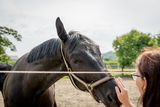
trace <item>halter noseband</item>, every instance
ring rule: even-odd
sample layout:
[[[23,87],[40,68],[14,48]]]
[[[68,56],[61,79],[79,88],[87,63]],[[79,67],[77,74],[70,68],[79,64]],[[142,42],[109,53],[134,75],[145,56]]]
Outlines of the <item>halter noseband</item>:
[[[85,86],[88,91],[93,98],[97,101],[93,95],[93,91],[94,87],[95,87],[105,82],[111,80],[109,79],[113,79],[113,77],[105,77],[99,80],[92,83],[87,83],[78,77],[74,74],[73,73],[69,73],[69,77],[71,81],[75,88],[80,90],[80,88],[75,84],[74,79],[75,79]],[[62,47],[62,42],[61,45],[61,53],[65,66],[66,67],[68,72],[72,72],[71,68],[69,67],[64,55]]]

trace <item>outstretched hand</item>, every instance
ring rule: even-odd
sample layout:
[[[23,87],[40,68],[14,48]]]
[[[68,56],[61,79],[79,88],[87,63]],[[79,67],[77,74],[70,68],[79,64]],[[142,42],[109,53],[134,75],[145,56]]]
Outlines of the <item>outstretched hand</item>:
[[[119,100],[125,107],[134,107],[133,104],[130,102],[129,96],[128,96],[128,91],[124,85],[121,78],[120,77],[117,78],[116,81],[119,87],[119,88],[117,86],[115,87],[116,93]],[[120,89],[119,89],[120,88]]]

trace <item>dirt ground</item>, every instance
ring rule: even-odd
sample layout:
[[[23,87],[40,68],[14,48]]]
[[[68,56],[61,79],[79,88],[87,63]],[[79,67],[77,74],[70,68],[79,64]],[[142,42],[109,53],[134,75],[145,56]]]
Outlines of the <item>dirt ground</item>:
[[[105,107],[102,103],[98,103],[88,94],[90,93],[83,92],[76,89],[74,87],[71,83],[69,79],[62,79],[57,82],[56,83],[56,99],[58,107]],[[125,85],[129,91],[129,95],[132,102],[136,105],[137,104],[138,96],[139,98],[139,93],[135,83],[136,82],[131,79],[126,78],[124,79],[123,80]],[[4,107],[3,103],[3,99],[0,93],[0,107]]]

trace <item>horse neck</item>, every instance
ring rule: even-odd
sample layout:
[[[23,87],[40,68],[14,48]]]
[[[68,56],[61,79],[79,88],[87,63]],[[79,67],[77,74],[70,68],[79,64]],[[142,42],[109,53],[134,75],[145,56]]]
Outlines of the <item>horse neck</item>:
[[[67,74],[54,73],[52,74],[27,74],[29,75],[29,79],[27,81],[28,85],[25,85],[26,87],[29,86],[30,88],[30,83],[34,84],[33,88],[37,87],[35,88],[38,89],[38,91],[34,92],[38,94],[39,94],[43,92],[47,89],[58,80],[62,78],[62,77],[66,75]],[[66,66],[65,68],[64,61],[62,59],[61,51],[59,50],[58,54],[57,55],[57,56],[45,58],[44,62],[43,60],[42,62],[43,66],[42,68],[44,68],[39,70],[43,71],[51,71],[55,72],[53,71],[57,72],[66,71]],[[34,79],[35,81],[33,81]],[[36,77],[36,80],[35,79]]]

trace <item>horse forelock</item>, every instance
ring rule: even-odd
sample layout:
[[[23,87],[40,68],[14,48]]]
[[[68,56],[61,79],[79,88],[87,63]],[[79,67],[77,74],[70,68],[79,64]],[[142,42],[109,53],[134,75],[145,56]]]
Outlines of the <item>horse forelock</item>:
[[[92,48],[92,46],[97,46],[96,43],[84,35],[83,35],[76,31],[70,31],[69,34],[69,42],[70,40],[68,47],[70,51],[70,52],[74,50],[77,45],[81,45],[82,46],[83,44],[82,50],[84,46],[85,47],[89,47]]]
[[[27,58],[27,62],[30,63],[46,57],[57,56],[60,49],[60,43],[61,43],[60,39],[51,39],[49,40],[44,42],[31,50]]]

